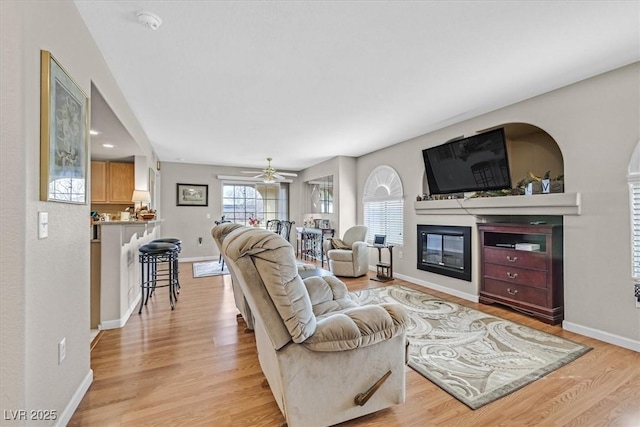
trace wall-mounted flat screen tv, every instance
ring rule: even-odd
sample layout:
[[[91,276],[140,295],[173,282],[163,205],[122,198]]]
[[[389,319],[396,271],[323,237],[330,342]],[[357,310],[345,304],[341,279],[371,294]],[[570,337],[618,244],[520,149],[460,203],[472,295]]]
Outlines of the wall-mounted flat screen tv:
[[[511,189],[511,182],[504,128],[500,128],[469,137],[451,141],[441,145],[423,150],[423,156],[430,195],[480,191]]]

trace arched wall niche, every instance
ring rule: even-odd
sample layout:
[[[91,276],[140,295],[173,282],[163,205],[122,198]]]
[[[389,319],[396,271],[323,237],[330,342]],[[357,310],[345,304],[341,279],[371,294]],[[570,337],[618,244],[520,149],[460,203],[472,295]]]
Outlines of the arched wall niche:
[[[479,133],[504,127],[507,144],[507,149],[512,187],[516,187],[517,183],[528,176],[529,172],[541,177],[548,171],[551,179],[564,175],[564,160],[560,148],[552,136],[542,129],[534,125],[526,123],[506,123],[477,132]],[[426,173],[423,173],[423,194],[429,194]]]

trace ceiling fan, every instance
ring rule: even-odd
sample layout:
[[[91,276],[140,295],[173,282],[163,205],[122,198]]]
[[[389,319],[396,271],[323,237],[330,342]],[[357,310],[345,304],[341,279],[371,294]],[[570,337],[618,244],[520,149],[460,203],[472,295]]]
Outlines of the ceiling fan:
[[[242,171],[242,173],[246,173],[259,174],[253,177],[255,179],[262,179],[263,182],[268,184],[277,182],[279,180],[283,180],[288,176],[295,177],[298,175],[294,173],[279,172],[271,165],[272,157],[267,158],[268,163],[267,167],[261,171]]]

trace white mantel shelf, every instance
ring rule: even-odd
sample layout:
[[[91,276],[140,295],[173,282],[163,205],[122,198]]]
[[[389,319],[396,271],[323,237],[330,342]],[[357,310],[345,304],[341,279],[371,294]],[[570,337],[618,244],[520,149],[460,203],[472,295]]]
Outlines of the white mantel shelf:
[[[414,208],[417,215],[509,215],[580,215],[581,207],[581,200],[580,193],[554,193],[550,194],[536,194],[528,196],[508,196],[477,198],[421,201],[414,202]]]

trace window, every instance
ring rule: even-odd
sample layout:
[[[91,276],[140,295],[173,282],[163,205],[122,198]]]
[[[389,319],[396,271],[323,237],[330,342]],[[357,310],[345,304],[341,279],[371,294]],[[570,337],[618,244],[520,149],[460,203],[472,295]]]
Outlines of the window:
[[[636,282],[640,282],[640,140],[634,151],[629,167],[629,178],[631,218],[631,225],[632,237],[631,241],[632,259],[632,276]],[[640,297],[637,298],[640,302]]]
[[[398,245],[403,244],[403,190],[401,181],[396,171],[389,166],[384,165],[378,167],[371,172],[365,184],[363,199],[364,223],[367,227],[367,241],[372,242],[375,235],[387,235],[387,244]]]
[[[222,202],[222,214],[227,220],[245,225],[249,225],[249,218],[256,218],[260,221],[260,225],[264,226],[268,220],[273,219],[288,220],[289,214],[288,204],[289,184],[283,183],[274,185],[268,184],[223,183]]]
[[[632,219],[632,276],[635,280],[640,282],[640,179],[630,182],[631,203]]]

